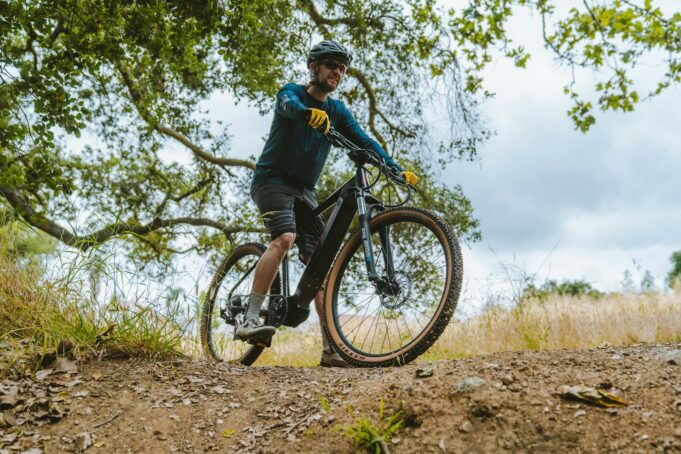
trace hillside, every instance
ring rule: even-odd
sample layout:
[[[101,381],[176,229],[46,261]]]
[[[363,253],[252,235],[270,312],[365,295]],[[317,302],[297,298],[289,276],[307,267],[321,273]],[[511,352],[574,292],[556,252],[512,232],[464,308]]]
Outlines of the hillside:
[[[467,359],[415,364],[393,369],[339,369],[272,367],[249,368],[191,360],[164,362],[119,361],[90,359],[81,363],[60,359],[48,368],[18,380],[5,380],[0,387],[0,403],[4,412],[0,431],[3,451],[58,452],[86,450],[90,452],[353,452],[357,450],[346,430],[360,416],[381,427],[400,408],[401,427],[383,445],[384,451],[403,452],[652,452],[681,452],[681,343],[669,344],[639,344],[631,347],[490,354]],[[619,396],[629,404],[620,408],[603,408],[559,397],[564,386],[597,386]],[[383,422],[379,419],[381,399],[384,403]]]

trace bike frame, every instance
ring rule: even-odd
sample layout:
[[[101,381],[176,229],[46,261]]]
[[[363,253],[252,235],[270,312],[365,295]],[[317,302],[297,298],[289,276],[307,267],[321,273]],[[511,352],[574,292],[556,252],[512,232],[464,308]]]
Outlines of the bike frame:
[[[383,211],[384,204],[370,193],[368,171],[358,163],[354,178],[349,180],[326,199],[311,213],[310,218],[314,219],[333,206],[333,210],[320,239],[307,264],[295,292],[289,295],[289,286],[288,257],[284,258],[281,269],[282,285],[282,295],[286,302],[287,311],[283,324],[289,326],[296,326],[306,320],[309,313],[309,305],[321,288],[354,218],[357,214],[363,242],[365,263],[369,281],[381,286],[382,280],[377,274],[374,260],[369,223],[374,210]],[[393,266],[389,239],[386,231],[379,232],[384,254],[387,275],[392,276]]]

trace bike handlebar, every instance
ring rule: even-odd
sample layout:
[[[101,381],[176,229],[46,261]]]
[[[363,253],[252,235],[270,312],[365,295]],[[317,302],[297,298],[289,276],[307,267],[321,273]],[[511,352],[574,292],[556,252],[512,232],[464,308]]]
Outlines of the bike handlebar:
[[[358,147],[352,142],[332,127],[325,136],[332,144],[341,148],[345,149],[348,155],[353,162],[360,164],[370,164],[376,167],[389,178],[398,184],[412,188],[407,182],[403,175],[396,169],[386,163],[384,159],[376,151],[369,149],[365,149]]]

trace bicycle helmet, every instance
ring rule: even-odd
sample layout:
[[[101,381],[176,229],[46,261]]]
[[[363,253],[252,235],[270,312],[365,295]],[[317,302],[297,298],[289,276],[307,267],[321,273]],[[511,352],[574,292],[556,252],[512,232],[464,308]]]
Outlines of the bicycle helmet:
[[[309,52],[307,62],[308,67],[311,62],[316,62],[328,57],[334,57],[339,58],[346,62],[349,66],[353,57],[346,47],[334,40],[324,40],[312,47]]]

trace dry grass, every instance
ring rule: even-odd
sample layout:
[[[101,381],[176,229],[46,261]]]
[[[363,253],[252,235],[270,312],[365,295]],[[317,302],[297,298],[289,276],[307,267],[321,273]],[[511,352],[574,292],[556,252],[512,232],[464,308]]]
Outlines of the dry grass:
[[[589,348],[604,345],[618,346],[644,342],[673,342],[681,340],[681,293],[613,294],[598,300],[588,298],[550,297],[545,301],[530,301],[512,309],[497,307],[488,308],[481,315],[462,321],[453,321],[438,341],[421,359],[427,361],[460,358],[495,352],[524,350]],[[254,365],[307,366],[318,364],[321,341],[318,326],[313,326],[308,331],[290,330],[277,332],[272,348],[267,350]]]
[[[672,342],[681,340],[681,293],[646,293],[642,294],[612,294],[602,299],[576,298],[553,296],[544,301],[530,301],[510,310],[497,307],[490,308],[477,317],[461,322],[453,322],[424,358],[431,360],[473,356],[486,353],[523,350],[591,348],[605,344],[613,346],[627,345],[642,342]]]
[[[129,303],[118,298],[112,298],[106,303],[100,304],[86,292],[77,277],[80,270],[74,268],[61,279],[45,280],[41,267],[25,259],[0,251],[0,375],[21,363],[27,367],[35,366],[34,360],[26,362],[21,358],[35,358],[54,350],[62,340],[68,340],[75,351],[94,351],[146,358],[177,356],[180,352],[180,343],[186,332],[170,313],[164,315],[148,304]]]
[[[99,302],[83,283],[81,274],[88,271],[77,266],[61,279],[45,280],[42,268],[34,263],[10,254],[0,248],[0,371],[12,361],[12,349],[30,344],[32,352],[45,352],[56,347],[60,340],[69,339],[79,349],[102,349],[131,356],[155,358],[180,354],[199,355],[198,337],[191,334],[192,318],[181,314],[178,306],[162,305],[162,298],[129,301],[120,296],[108,298],[108,302]],[[605,344],[616,346],[644,342],[672,342],[681,340],[681,290],[668,293],[612,294],[600,299],[551,296],[545,300],[527,301],[513,308],[489,307],[479,315],[462,321],[453,321],[439,340],[421,359],[426,360],[452,359],[503,351],[589,348]],[[272,347],[266,350],[255,364],[302,367],[318,365],[322,344],[318,324],[305,329],[282,329],[275,336]],[[116,326],[105,339],[100,335],[112,325]]]
[[[320,358],[322,350],[322,340],[319,325],[315,325],[305,330],[297,329],[289,329],[279,330],[273,339],[271,348],[266,349],[254,365],[259,366],[269,365],[301,367],[310,367],[319,365]]]

